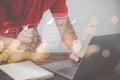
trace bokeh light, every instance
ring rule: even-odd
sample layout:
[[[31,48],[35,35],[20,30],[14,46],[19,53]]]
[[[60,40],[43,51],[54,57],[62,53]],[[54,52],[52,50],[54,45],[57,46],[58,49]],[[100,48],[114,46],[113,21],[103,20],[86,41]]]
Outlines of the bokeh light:
[[[85,36],[86,34],[86,36],[90,34],[91,32],[91,28],[87,26],[83,28],[83,32]]]
[[[119,17],[117,16],[112,16],[111,19],[111,23],[114,24],[118,24],[119,22]]]
[[[110,51],[108,49],[104,49],[102,52],[102,56],[106,58],[110,56]]]
[[[115,66],[115,70],[119,73],[120,73],[120,59],[116,67]]]
[[[100,50],[100,46],[97,44],[91,44],[89,45],[88,46],[88,47],[86,51],[87,55],[90,56],[94,54],[99,52]]]
[[[90,19],[90,23],[94,24],[92,25],[97,25],[98,24],[98,20],[97,17],[91,17]]]
[[[4,44],[1,40],[0,43],[0,51],[1,53],[4,48]]]
[[[86,40],[88,36],[92,36],[96,35],[97,31],[96,27],[92,27],[86,26],[83,28],[83,31],[80,36],[79,36],[81,41],[82,41]]]

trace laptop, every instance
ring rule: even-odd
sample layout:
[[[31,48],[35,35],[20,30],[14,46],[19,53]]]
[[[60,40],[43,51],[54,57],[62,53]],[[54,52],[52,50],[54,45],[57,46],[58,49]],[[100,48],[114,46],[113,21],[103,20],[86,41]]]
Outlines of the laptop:
[[[91,40],[88,46],[91,45],[95,44],[99,45],[99,51],[98,51],[91,55],[88,55],[88,47],[86,50],[85,55],[81,58],[80,62],[77,63],[73,61],[68,59],[69,60],[64,60],[57,62],[47,64],[43,65],[42,66],[42,67],[59,75],[66,78],[66,79],[73,80],[85,80],[86,76],[90,76],[98,73],[110,71],[114,70],[118,63],[120,58],[120,35],[119,33],[117,34],[113,34],[98,36],[94,36]],[[93,48],[92,50],[94,50]]]

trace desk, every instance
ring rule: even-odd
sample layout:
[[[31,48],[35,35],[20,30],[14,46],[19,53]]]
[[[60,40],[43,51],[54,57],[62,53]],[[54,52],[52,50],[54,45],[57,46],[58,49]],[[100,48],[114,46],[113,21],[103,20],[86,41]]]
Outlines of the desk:
[[[64,53],[58,54],[60,53],[51,53],[49,57],[44,61],[40,63],[36,63],[37,65],[41,65],[49,63],[58,61],[63,60],[68,58],[68,54]],[[1,71],[0,72],[0,80],[14,80],[12,79],[7,75],[5,73]],[[49,79],[52,80],[66,80],[68,79],[63,78],[62,77],[55,74],[55,78],[53,79]]]
[[[106,73],[98,74],[97,74],[91,77],[86,77],[88,78],[83,80],[120,80],[120,75],[117,74],[113,72],[114,73],[110,73],[104,74]],[[68,58],[68,54],[64,53],[59,54],[57,53],[51,53],[51,55],[44,61],[40,63],[36,63],[36,64],[41,65],[49,63],[58,61],[63,60]],[[14,80],[12,79],[4,73],[1,71],[0,72],[0,80]],[[68,80],[64,78],[55,74],[55,75],[54,79],[48,79],[51,80]]]

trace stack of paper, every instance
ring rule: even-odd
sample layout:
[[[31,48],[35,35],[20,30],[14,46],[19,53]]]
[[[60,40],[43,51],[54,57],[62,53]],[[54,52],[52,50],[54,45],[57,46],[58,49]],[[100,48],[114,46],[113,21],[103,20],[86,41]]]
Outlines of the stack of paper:
[[[11,77],[15,80],[32,80],[35,79],[33,80],[42,79],[46,79],[53,78],[54,74],[50,72],[49,71],[44,69],[37,65],[29,61],[24,61],[26,62],[22,62],[10,64],[1,65],[0,68],[0,69]]]

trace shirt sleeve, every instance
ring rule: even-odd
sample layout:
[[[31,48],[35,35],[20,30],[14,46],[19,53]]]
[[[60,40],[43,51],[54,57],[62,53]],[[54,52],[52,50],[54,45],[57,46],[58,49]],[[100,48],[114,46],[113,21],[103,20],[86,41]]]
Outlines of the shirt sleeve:
[[[54,17],[67,17],[68,15],[68,9],[66,4],[66,0],[56,0],[54,4],[51,6],[50,10]]]
[[[6,16],[7,9],[9,2],[8,0],[0,0],[0,20],[4,19]]]

